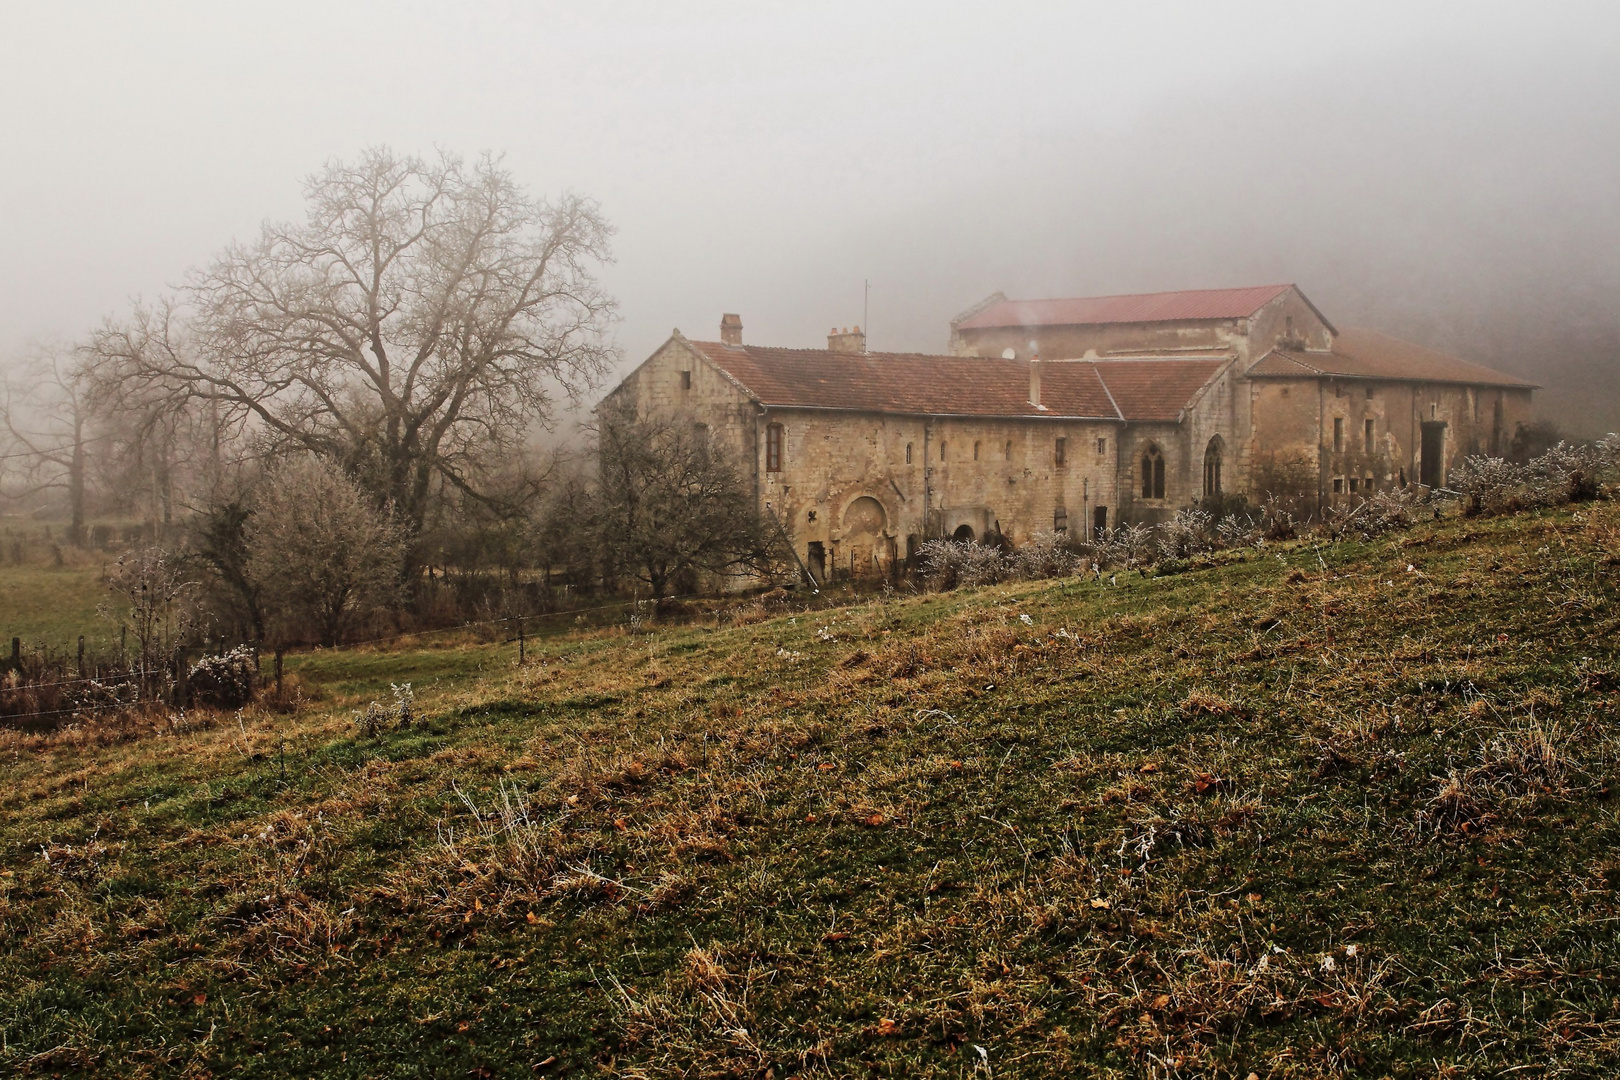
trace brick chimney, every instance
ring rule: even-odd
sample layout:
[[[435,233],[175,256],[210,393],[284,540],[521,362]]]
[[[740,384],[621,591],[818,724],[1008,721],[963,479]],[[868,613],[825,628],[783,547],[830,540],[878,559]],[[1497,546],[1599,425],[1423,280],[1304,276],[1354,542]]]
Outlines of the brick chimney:
[[[742,324],[739,314],[727,313],[722,316],[720,327],[720,337],[723,344],[737,346],[742,345]]]
[[[1041,401],[1041,362],[1037,353],[1032,358],[1029,364],[1030,387],[1029,392],[1029,404],[1045,412],[1046,408]]]
[[[841,330],[836,328],[830,329],[828,337],[828,350],[833,352],[865,354],[866,350],[866,335],[858,325],[851,329],[846,328]]]

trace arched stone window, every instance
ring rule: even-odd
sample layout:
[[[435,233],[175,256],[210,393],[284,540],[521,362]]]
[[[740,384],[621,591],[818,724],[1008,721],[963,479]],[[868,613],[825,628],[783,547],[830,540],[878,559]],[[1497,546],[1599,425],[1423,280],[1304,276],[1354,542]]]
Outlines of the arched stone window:
[[[1165,495],[1165,468],[1162,454],[1158,447],[1150,444],[1144,451],[1141,461],[1141,498],[1146,499],[1163,499]]]
[[[1223,440],[1217,435],[1209,440],[1204,458],[1204,495],[1207,497],[1220,495],[1223,490],[1222,476],[1223,456]]]

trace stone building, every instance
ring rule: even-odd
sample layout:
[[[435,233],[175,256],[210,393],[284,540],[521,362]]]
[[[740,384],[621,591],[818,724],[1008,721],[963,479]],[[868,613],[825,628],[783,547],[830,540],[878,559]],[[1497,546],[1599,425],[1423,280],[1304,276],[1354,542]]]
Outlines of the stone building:
[[[719,341],[691,341],[677,331],[611,393],[643,411],[688,418],[744,463],[759,500],[791,533],[799,556],[817,580],[891,573],[928,537],[1004,538],[1016,546],[1045,531],[1090,532],[1128,522],[1150,522],[1215,495],[1284,499],[1305,512],[1409,482],[1443,487],[1447,473],[1468,453],[1502,453],[1516,425],[1527,419],[1533,385],[1457,358],[1367,331],[1335,328],[1294,285],[1020,302],[996,294],[952,321],[948,355],[871,353],[859,328],[830,333],[826,350],[746,346],[739,316],[723,316]]]

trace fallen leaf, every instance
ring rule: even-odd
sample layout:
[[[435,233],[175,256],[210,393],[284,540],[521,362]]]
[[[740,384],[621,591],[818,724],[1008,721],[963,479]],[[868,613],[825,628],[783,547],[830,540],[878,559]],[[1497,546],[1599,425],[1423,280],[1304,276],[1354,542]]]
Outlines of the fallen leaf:
[[[864,824],[871,827],[877,827],[883,825],[886,818],[880,813],[875,813],[864,819]]]
[[[835,764],[828,762],[824,762],[817,765],[817,769],[823,771],[829,771],[835,768]]]
[[[1158,770],[1158,766],[1154,763],[1149,762],[1140,767],[1139,772],[1144,774],[1153,773]]]
[[[817,820],[817,816],[813,813],[808,813],[804,819],[806,824],[814,824]]]
[[[206,1003],[207,999],[207,993],[196,993],[192,1000],[194,1004],[200,1006]]]
[[[1162,1010],[1168,1006],[1171,1000],[1170,995],[1162,993],[1154,998],[1152,1007],[1157,1010]]]
[[[897,1024],[892,1018],[883,1018],[878,1022],[877,1029],[877,1034],[881,1036],[894,1036],[897,1032]]]
[[[850,936],[848,932],[830,932],[823,935],[822,942],[836,942],[848,940]]]
[[[1112,908],[1110,902],[1102,897],[1095,897],[1090,902],[1090,906],[1094,909],[1103,910]]]
[[[539,924],[539,919],[533,911],[529,911],[526,916],[527,922],[531,924]]]

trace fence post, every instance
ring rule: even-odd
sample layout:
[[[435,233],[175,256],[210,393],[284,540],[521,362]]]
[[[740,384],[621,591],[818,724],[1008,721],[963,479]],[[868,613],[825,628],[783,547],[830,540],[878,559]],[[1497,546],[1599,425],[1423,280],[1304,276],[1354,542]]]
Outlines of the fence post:
[[[21,671],[22,667],[21,662],[20,637],[14,636],[12,640],[12,644],[10,666],[16,670]]]
[[[525,622],[524,618],[520,616],[517,621],[518,625],[519,667],[523,666],[525,662],[526,643],[525,638]]]
[[[277,699],[281,699],[282,694],[283,670],[283,648],[278,645],[275,650],[274,657],[274,675]]]
[[[77,661],[78,675],[82,680],[86,675],[85,652],[85,640],[83,635],[78,636],[77,651]]]

